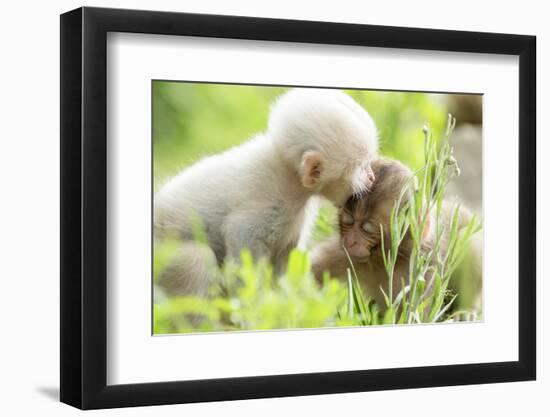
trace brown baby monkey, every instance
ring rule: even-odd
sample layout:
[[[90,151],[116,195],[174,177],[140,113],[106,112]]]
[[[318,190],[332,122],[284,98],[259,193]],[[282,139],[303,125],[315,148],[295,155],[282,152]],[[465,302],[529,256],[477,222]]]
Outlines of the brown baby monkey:
[[[382,312],[386,307],[382,289],[388,295],[388,277],[384,264],[382,249],[382,238],[386,252],[390,246],[390,221],[393,206],[400,200],[402,206],[409,200],[411,187],[407,187],[413,175],[410,169],[398,161],[380,159],[371,164],[376,179],[368,194],[357,197],[351,197],[339,211],[339,235],[322,242],[312,250],[312,269],[317,280],[321,283],[323,274],[326,270],[334,277],[346,280],[350,263],[344,247],[351,259],[360,284],[367,297],[373,298]],[[472,281],[468,287],[475,294],[468,294],[468,297],[461,297],[462,279],[452,278],[448,288],[457,294],[457,299],[454,304],[464,309],[479,311],[481,285],[480,256],[476,256],[475,266],[467,277]],[[398,249],[398,254],[393,276],[393,299],[401,291],[403,282],[408,283],[410,258],[413,247],[412,236],[407,231]],[[435,214],[431,213],[422,230],[422,251],[429,251],[434,247],[435,231]],[[449,228],[455,205],[445,200],[441,210],[440,220]],[[466,209],[460,208],[458,217],[459,229],[466,227],[472,217]],[[446,235],[439,246],[440,256],[444,256],[447,249]],[[426,276],[426,285],[430,286],[431,276]],[[478,252],[472,240],[471,247],[473,252]]]

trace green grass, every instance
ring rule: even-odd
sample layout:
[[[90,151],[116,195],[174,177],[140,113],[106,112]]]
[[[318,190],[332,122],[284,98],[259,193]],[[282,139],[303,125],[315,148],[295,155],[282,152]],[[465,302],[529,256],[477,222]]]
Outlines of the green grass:
[[[264,260],[254,261],[248,250],[243,250],[239,263],[226,263],[223,268],[223,280],[212,285],[209,298],[190,297],[168,298],[154,305],[155,333],[175,333],[197,331],[254,330],[327,327],[353,324],[342,311],[342,319],[339,316],[348,296],[347,287],[336,279],[327,279],[320,288],[310,272],[310,262],[307,253],[293,250],[289,258],[287,271],[284,275],[274,278],[271,265]],[[197,322],[189,318],[197,315],[203,318]]]
[[[247,249],[242,250],[240,262],[227,262],[222,268],[221,278],[212,284],[207,298],[193,297],[166,298],[161,296],[155,297],[154,312],[154,334],[243,330],[256,330],[397,324],[430,323],[451,320],[457,314],[451,310],[457,295],[450,295],[448,289],[451,277],[466,255],[472,237],[481,227],[475,216],[466,227],[458,230],[458,207],[454,210],[451,223],[447,229],[440,220],[442,204],[446,187],[450,179],[459,174],[458,166],[447,140],[454,126],[454,120],[450,118],[440,140],[436,140],[429,129],[424,128],[422,160],[413,180],[407,186],[411,191],[411,197],[407,202],[398,201],[392,211],[390,229],[391,237],[388,247],[383,247],[385,269],[388,276],[388,290],[385,296],[385,306],[379,306],[362,293],[351,260],[347,282],[335,279],[326,274],[320,286],[313,277],[308,253],[295,250],[291,251],[286,272],[275,278],[272,266],[264,259],[254,261]],[[399,244],[409,230],[413,242],[409,276],[396,297],[393,297],[393,273]],[[167,240],[155,246],[155,281],[177,247],[177,242]],[[436,213],[435,245],[432,251],[426,252],[421,246],[421,233],[431,211]],[[334,233],[331,219],[336,213],[328,207],[322,210],[316,224],[315,239],[320,240]],[[443,257],[438,255],[443,236],[447,236],[449,249]],[[434,277],[428,285],[425,278],[430,274]]]
[[[451,318],[452,308],[458,294],[450,295],[448,289],[452,276],[462,264],[469,251],[472,238],[481,228],[479,220],[474,215],[464,227],[459,225],[460,204],[454,205],[450,222],[443,217],[442,208],[447,184],[455,176],[460,174],[457,162],[453,155],[448,140],[456,121],[449,115],[444,138],[439,142],[435,140],[428,127],[424,127],[424,166],[416,172],[412,179],[403,189],[399,199],[394,205],[390,219],[390,242],[385,242],[383,230],[381,226],[381,240],[384,265],[388,279],[387,293],[383,290],[385,302],[385,312],[383,322],[389,324],[406,324],[444,321]],[[396,297],[394,299],[394,270],[399,254],[399,247],[408,232],[412,240],[412,249],[409,262],[409,276],[404,280]],[[435,227],[433,244],[429,249],[423,246],[423,233],[428,222],[432,222],[431,227]],[[410,191],[410,198],[403,203],[407,189]],[[427,283],[426,277],[433,277]]]

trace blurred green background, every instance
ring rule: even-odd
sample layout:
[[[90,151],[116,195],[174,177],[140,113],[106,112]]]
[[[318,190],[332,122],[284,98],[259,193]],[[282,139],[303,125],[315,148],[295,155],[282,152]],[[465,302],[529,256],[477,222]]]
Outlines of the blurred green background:
[[[263,132],[266,128],[270,106],[276,98],[288,89],[280,87],[232,85],[153,81],[153,131],[154,153],[154,177],[156,186],[175,173],[203,157],[219,152],[245,141],[255,134]],[[379,129],[381,150],[383,155],[400,160],[414,169],[421,167],[423,142],[422,127],[428,120],[436,138],[442,133],[450,105],[448,95],[404,92],[391,92],[356,90],[344,90],[349,94],[371,114]]]
[[[254,135],[266,131],[270,107],[277,97],[286,92],[289,88],[277,87],[191,83],[167,81],[153,81],[153,169],[155,189],[179,171],[204,157],[220,152],[246,141]],[[449,112],[457,118],[457,127],[450,140],[463,173],[447,189],[449,194],[460,199],[475,212],[481,212],[482,146],[481,111],[482,97],[478,95],[459,95],[407,92],[344,90],[369,112],[378,127],[381,155],[401,161],[414,170],[423,167],[424,136],[421,129],[428,123],[435,138],[442,138]],[[279,287],[269,290],[264,286],[261,292],[256,291],[256,282],[244,288],[253,288],[255,296],[236,317],[233,324],[242,321],[248,324],[234,329],[257,329],[299,327],[317,327],[346,324],[346,320],[335,316],[334,307],[347,290],[346,284],[333,283],[319,289],[309,281],[307,274],[295,274],[301,277],[296,298]],[[193,331],[233,330],[220,322],[218,315],[231,302],[244,305],[240,295],[235,300],[220,298],[213,302],[197,299],[188,300],[163,298],[155,285],[154,333],[173,333]],[[326,202],[321,208],[309,247],[336,232],[336,209]],[[212,315],[218,318],[202,323],[200,328],[181,321],[190,308],[200,308],[202,314]],[[162,269],[159,265],[168,260],[174,249],[165,244],[155,247],[154,257],[156,278]],[[300,311],[301,322],[287,322],[287,317],[281,317],[280,311]],[[256,272],[250,276],[261,275],[261,268],[248,267]],[[330,306],[329,312],[323,310],[320,306]]]

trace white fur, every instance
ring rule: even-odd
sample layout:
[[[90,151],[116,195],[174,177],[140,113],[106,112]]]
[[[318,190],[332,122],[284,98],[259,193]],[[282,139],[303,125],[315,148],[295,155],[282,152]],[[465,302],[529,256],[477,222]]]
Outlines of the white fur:
[[[242,248],[247,247],[256,255],[268,256],[274,261],[285,262],[290,248],[297,245],[300,235],[308,235],[313,222],[306,219],[314,217],[317,210],[317,199],[311,199],[316,192],[322,194],[329,183],[332,191],[326,197],[341,200],[364,189],[363,174],[377,154],[377,140],[376,129],[370,116],[354,101],[344,93],[330,90],[296,89],[280,97],[272,108],[267,132],[222,153],[208,157],[179,173],[164,185],[155,197],[154,210],[155,237],[160,238],[167,232],[175,232],[185,239],[192,239],[189,217],[195,214],[199,216],[206,230],[210,244],[220,263],[227,255],[236,257]],[[310,150],[321,152],[325,159],[320,188],[314,191],[304,188],[300,180],[300,164],[303,153]]]
[[[298,166],[301,157],[306,150],[315,150],[321,152],[327,162],[326,170],[332,175],[339,176],[354,160],[356,168],[364,168],[364,163],[369,163],[377,157],[378,145],[378,136],[375,123],[367,112],[348,95],[338,90],[324,89],[295,89],[280,97],[273,107],[270,115],[268,133],[276,148],[284,158],[290,161],[294,166]],[[354,192],[361,193],[365,186],[362,169],[348,174],[351,179]]]

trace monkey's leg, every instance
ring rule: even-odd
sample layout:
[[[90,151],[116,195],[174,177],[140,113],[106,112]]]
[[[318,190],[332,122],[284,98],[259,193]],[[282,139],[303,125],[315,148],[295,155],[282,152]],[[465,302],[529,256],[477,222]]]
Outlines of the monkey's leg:
[[[176,254],[172,259],[167,267],[161,274],[158,285],[164,292],[167,296],[179,296],[194,295],[204,297],[208,295],[209,284],[219,275],[219,270],[214,252],[206,245],[195,242],[189,241],[183,243],[178,249]]]
[[[347,270],[350,266],[347,258],[342,248],[339,237],[332,237],[318,244],[312,249],[311,254],[312,271],[319,285],[323,283],[323,276],[324,272],[329,272],[332,277],[339,278],[343,280],[347,279]]]
[[[216,260],[214,253],[211,248],[206,245],[195,242],[189,241],[183,243],[167,267],[161,274],[158,284],[158,286],[167,297],[188,296],[194,296],[205,298],[209,297],[209,287],[211,283],[218,279],[221,273]],[[197,327],[206,318],[199,312],[191,314],[185,314],[185,318],[192,327]]]

